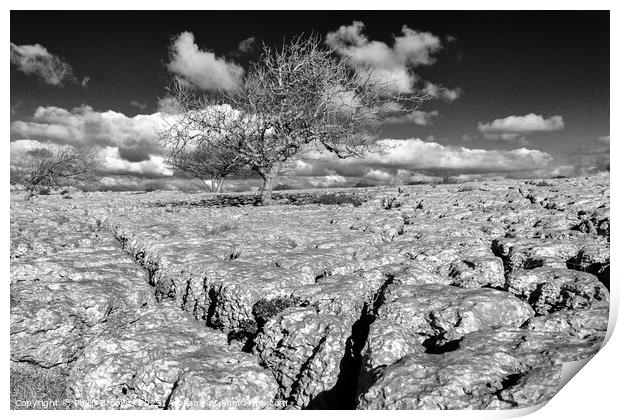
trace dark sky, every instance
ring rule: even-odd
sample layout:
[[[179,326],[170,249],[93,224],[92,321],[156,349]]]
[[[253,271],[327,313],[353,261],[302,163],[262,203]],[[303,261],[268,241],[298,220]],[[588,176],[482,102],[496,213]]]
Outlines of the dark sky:
[[[75,83],[61,87],[45,84],[11,66],[11,121],[29,121],[38,106],[53,106],[69,109],[85,104],[97,111],[115,110],[128,116],[156,112],[158,97],[162,97],[170,75],[165,66],[172,37],[184,31],[192,32],[199,47],[243,64],[248,60],[232,56],[239,42],[249,37],[272,45],[300,33],[316,33],[322,35],[356,21],[363,21],[368,39],[390,44],[403,25],[419,31],[427,31],[442,38],[453,37],[436,55],[435,65],[416,67],[416,73],[426,80],[462,90],[462,95],[453,102],[434,100],[425,103],[421,109],[440,113],[430,125],[401,124],[385,126],[382,134],[387,138],[430,138],[443,145],[461,145],[468,148],[499,149],[514,149],[522,146],[550,153],[558,163],[569,160],[575,152],[599,143],[597,139],[609,135],[610,71],[609,13],[605,11],[500,12],[488,11],[377,11],[367,12],[345,11],[231,11],[157,11],[115,12],[11,11],[11,42],[17,45],[39,44],[71,65],[77,78],[90,77],[87,89]],[[548,118],[559,114],[564,120],[564,130],[529,133],[522,144],[485,139],[478,130],[478,122],[487,123],[510,116],[523,116],[532,113]],[[141,110],[131,105],[132,101],[145,104],[147,109]]]

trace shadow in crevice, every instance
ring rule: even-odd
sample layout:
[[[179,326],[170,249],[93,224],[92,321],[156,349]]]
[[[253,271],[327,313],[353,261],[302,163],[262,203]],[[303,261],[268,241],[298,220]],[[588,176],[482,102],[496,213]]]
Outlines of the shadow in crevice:
[[[353,324],[351,335],[347,338],[344,357],[341,359],[340,368],[340,372],[336,383],[333,388],[322,392],[312,399],[307,408],[308,409],[355,409],[357,396],[358,384],[358,379],[363,356],[362,351],[368,337],[370,326],[376,317],[368,310],[368,306],[365,302],[360,318]]]
[[[438,336],[436,337],[432,337],[427,339],[422,342],[422,346],[427,350],[425,352],[429,354],[442,354],[454,351],[459,349],[460,345],[461,339],[445,341],[442,337]]]
[[[394,275],[387,274],[383,283],[372,299],[372,306],[365,302],[357,321],[353,324],[351,334],[347,339],[344,355],[340,363],[340,372],[335,385],[331,389],[321,392],[310,401],[306,409],[356,409],[359,392],[359,379],[362,366],[363,356],[362,352],[366,344],[372,323],[376,320],[378,310],[385,302],[387,289],[394,281]]]

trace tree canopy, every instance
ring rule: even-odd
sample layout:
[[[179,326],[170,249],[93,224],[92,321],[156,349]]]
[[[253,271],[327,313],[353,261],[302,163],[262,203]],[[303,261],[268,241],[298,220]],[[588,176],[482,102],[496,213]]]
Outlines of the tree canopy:
[[[380,147],[375,143],[378,125],[386,115],[398,112],[408,112],[418,107],[426,97],[418,92],[399,93],[388,81],[380,80],[370,67],[350,64],[348,58],[339,56],[316,36],[296,38],[277,49],[264,45],[260,59],[251,65],[238,88],[232,91],[201,92],[191,88],[184,82],[177,80],[169,91],[179,105],[179,113],[162,137],[171,158],[178,154],[189,153],[194,163],[202,163],[205,169],[219,167],[213,163],[224,161],[231,163],[218,172],[222,177],[243,166],[249,167],[263,178],[261,204],[269,204],[274,179],[295,158],[311,150],[332,153],[339,158],[359,156]]]

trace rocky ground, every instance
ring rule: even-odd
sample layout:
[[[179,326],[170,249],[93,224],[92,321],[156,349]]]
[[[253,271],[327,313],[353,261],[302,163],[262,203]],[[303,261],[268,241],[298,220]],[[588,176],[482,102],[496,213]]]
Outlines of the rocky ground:
[[[562,363],[590,357],[601,347],[607,328],[609,297],[609,178],[594,177],[535,181],[506,181],[278,194],[276,206],[254,207],[254,194],[216,195],[163,192],[146,193],[78,193],[42,196],[25,203],[17,193],[11,196],[11,368],[14,373],[27,369],[58,373],[68,396],[80,402],[78,408],[218,408],[499,409],[528,407],[548,400],[557,392]]]

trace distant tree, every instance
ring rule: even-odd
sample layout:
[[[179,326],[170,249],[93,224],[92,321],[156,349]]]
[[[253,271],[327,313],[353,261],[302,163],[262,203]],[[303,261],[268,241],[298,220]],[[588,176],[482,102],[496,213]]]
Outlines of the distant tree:
[[[165,128],[157,133],[159,141],[166,153],[166,164],[199,179],[213,192],[221,192],[225,177],[239,171],[246,163],[231,145],[231,139],[225,135],[213,132],[205,122],[213,118],[226,118],[225,111],[215,111],[207,106],[195,106],[199,101],[196,96],[196,92],[183,82],[176,80],[168,90],[176,100],[178,114],[165,117]]]
[[[26,189],[25,201],[38,194],[45,188],[62,187],[92,180],[97,170],[101,167],[101,163],[96,154],[91,150],[77,150],[70,146],[58,146],[51,148],[40,148],[30,151],[26,160],[13,173],[13,181],[24,185]]]
[[[232,92],[188,93],[182,82],[177,82],[170,91],[183,110],[177,124],[187,125],[177,131],[185,134],[179,137],[169,136],[167,141],[172,141],[174,150],[198,150],[194,144],[214,144],[218,147],[206,146],[210,153],[216,149],[230,159],[234,155],[240,165],[246,165],[259,174],[263,181],[260,199],[263,205],[270,204],[275,177],[294,162],[295,158],[312,149],[331,152],[340,158],[362,155],[379,147],[375,143],[377,128],[382,118],[390,112],[406,112],[417,108],[426,97],[416,92],[399,94],[389,82],[378,80],[369,66],[350,65],[348,57],[340,57],[331,49],[324,46],[318,36],[298,37],[276,50],[264,45],[262,56],[247,71],[239,87]]]

